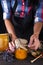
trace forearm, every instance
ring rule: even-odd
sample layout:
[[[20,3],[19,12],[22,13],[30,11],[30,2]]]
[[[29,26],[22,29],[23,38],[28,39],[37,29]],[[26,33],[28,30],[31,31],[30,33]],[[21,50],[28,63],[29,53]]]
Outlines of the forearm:
[[[42,22],[38,22],[34,24],[34,31],[33,29],[34,35],[35,33],[38,38],[42,27]]]
[[[5,25],[8,32],[9,33],[12,35],[12,40],[15,40],[17,38],[15,32],[14,28],[11,22],[9,22],[11,21],[6,19],[4,22],[5,22]]]

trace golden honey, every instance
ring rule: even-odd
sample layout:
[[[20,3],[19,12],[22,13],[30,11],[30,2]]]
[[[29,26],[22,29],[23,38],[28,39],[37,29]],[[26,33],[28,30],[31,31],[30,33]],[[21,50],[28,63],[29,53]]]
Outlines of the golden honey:
[[[15,57],[20,60],[26,59],[27,55],[27,51],[23,49],[17,48],[19,49],[16,49],[15,53]]]
[[[8,47],[9,37],[7,33],[5,34],[0,34],[0,51],[5,51]]]

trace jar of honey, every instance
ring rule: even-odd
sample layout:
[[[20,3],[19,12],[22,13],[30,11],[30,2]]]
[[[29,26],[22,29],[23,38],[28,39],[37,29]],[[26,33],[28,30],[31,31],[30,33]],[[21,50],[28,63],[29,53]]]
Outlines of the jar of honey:
[[[20,60],[26,59],[27,55],[27,51],[21,48],[17,48],[19,49],[16,49],[15,53],[15,57]]]
[[[9,37],[7,33],[5,34],[0,34],[0,50],[1,52],[6,50],[8,47]]]

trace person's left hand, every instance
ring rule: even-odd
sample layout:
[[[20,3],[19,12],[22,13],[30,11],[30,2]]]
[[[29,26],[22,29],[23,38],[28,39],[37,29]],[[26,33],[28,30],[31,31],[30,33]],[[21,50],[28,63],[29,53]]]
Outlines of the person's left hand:
[[[33,34],[30,38],[30,43],[29,41],[28,47],[33,50],[37,50],[39,48],[40,44],[40,42],[38,38],[34,35]]]

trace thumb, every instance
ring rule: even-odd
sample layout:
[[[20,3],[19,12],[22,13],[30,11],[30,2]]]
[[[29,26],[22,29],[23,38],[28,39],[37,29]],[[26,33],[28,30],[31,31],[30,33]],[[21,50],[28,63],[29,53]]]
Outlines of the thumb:
[[[33,44],[34,38],[32,37],[30,37],[30,39],[28,47],[29,47]]]

